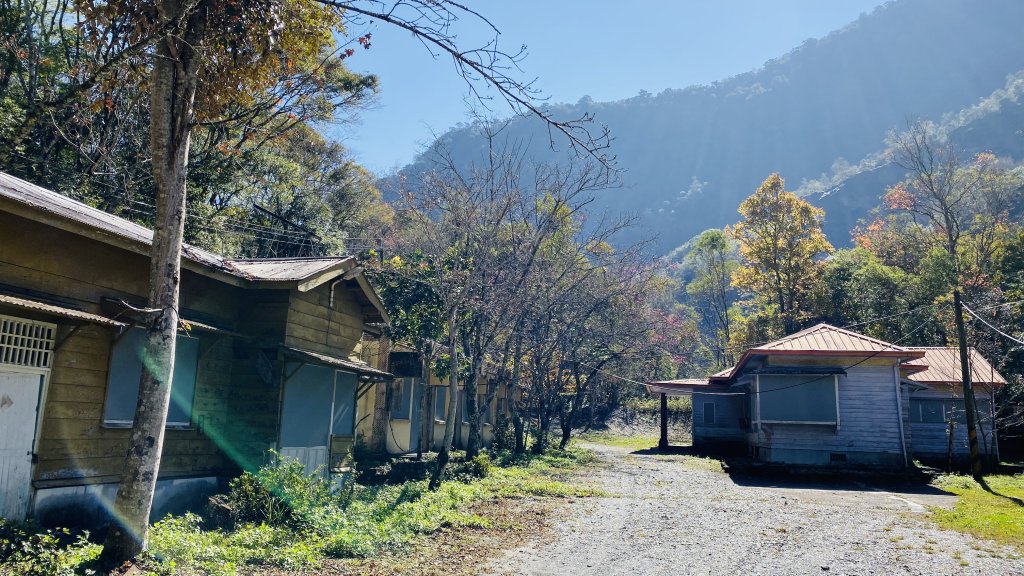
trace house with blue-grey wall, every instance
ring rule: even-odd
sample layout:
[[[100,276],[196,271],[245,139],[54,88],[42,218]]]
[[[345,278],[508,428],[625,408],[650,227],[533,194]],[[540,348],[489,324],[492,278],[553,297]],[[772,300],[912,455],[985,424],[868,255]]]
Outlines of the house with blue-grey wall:
[[[954,369],[960,361],[956,349],[903,347],[824,323],[745,351],[736,365],[703,379],[658,381],[647,384],[649,393],[664,396],[691,396],[693,409],[693,446],[710,450],[729,449],[746,453],[756,461],[796,465],[872,467],[896,469],[910,466],[915,458],[946,454],[945,443],[950,437],[955,458],[967,455],[962,390]],[[976,387],[983,437],[993,439],[983,449],[994,454],[998,447],[993,432],[992,388],[1006,382],[975,350],[970,355],[980,385]]]

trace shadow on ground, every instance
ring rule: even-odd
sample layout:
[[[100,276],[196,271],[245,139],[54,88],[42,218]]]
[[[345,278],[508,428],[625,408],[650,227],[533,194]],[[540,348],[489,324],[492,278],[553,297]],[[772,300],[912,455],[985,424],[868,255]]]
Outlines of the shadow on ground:
[[[711,451],[687,445],[681,445],[660,449],[656,447],[631,451],[631,455],[639,456],[678,455],[718,459],[722,461],[724,470],[736,485],[747,487],[758,487],[778,489],[848,491],[852,492],[881,491],[911,495],[934,496],[952,496],[954,494],[931,485],[932,475],[916,469],[904,472],[896,472],[873,469],[830,469],[761,464],[734,452]],[[1024,505],[1018,498],[1004,496]]]

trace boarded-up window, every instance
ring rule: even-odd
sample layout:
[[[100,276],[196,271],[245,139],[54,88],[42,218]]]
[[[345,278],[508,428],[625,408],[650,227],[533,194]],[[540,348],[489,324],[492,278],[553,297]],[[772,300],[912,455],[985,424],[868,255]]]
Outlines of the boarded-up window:
[[[759,388],[760,422],[836,424],[838,420],[835,375],[760,375],[759,380]]]
[[[139,384],[142,372],[146,331],[140,328],[132,328],[116,342],[111,353],[110,366],[103,416],[104,425],[115,427],[130,427],[133,422],[139,391]],[[190,424],[198,361],[198,339],[179,334],[177,338],[171,393],[171,402],[168,410],[167,425],[171,427],[186,427]]]
[[[401,379],[394,380],[389,391],[390,395],[389,400],[389,408],[392,419],[400,420],[409,419],[412,400],[411,396],[413,391],[413,378],[406,377]]]
[[[436,387],[435,392],[434,415],[435,421],[442,422],[446,421],[447,405],[447,389],[442,387]]]
[[[703,405],[703,424],[706,426],[711,426],[715,425],[716,419],[716,404],[713,402],[704,402]]]
[[[329,367],[308,364],[301,366],[290,363],[285,368],[292,375],[285,384],[283,399],[280,441],[281,447],[328,447],[330,436],[350,436],[354,433],[357,378],[355,374],[337,371]]]

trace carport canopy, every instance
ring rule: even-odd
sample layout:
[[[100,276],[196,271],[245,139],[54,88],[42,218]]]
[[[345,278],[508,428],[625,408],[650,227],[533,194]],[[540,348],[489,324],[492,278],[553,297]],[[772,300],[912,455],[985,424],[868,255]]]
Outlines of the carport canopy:
[[[660,428],[659,449],[665,450],[669,447],[668,438],[668,397],[691,396],[695,390],[711,388],[725,388],[721,384],[711,382],[707,379],[677,379],[673,380],[654,381],[646,383],[645,386],[649,394],[660,397]]]

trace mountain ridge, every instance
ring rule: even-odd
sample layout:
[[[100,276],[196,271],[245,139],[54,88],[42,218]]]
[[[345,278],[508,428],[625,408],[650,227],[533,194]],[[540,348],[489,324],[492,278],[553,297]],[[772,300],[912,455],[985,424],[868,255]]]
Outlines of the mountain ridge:
[[[818,39],[811,39],[754,70],[705,85],[666,89],[656,95],[647,93],[612,102],[596,102],[584,96],[578,103],[547,106],[556,117],[572,118],[587,112],[609,127],[614,138],[612,150],[622,168],[622,188],[599,195],[596,206],[614,212],[636,211],[642,226],[624,241],[635,240],[651,230],[659,235],[656,248],[664,253],[705,229],[735,222],[737,205],[771,172],[780,172],[787,181],[787,188],[796,190],[884,149],[886,134],[912,118],[935,119],[965,110],[1007,85],[1007,77],[1024,69],[1024,41],[1016,23],[1024,20],[1024,3],[1011,0],[990,0],[981,3],[964,0],[902,0],[882,5],[849,24]],[[849,225],[876,203],[880,191],[842,185],[827,196],[809,196],[827,209],[848,211],[828,218],[826,229],[835,244],[847,244]],[[525,143],[528,153],[542,161],[558,160],[558,154],[547,149],[547,134],[539,120],[514,118],[506,129],[508,138]],[[482,143],[477,126],[466,125],[445,133],[437,140],[459,161],[467,164],[479,156]],[[1021,139],[998,125],[985,128],[1015,152]],[[430,168],[428,153],[400,171],[406,177]]]

